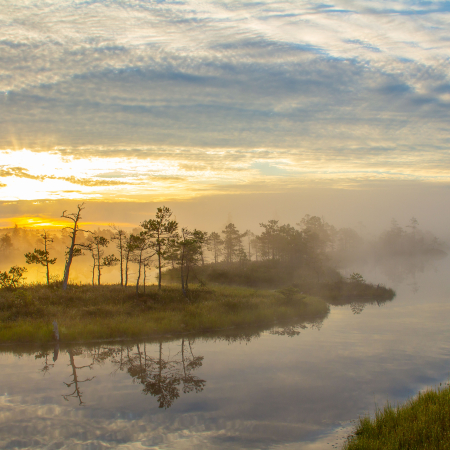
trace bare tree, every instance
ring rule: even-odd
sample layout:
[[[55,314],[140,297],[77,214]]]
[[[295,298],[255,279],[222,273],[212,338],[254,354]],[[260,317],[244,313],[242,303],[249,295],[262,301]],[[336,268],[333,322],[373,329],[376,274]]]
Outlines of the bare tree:
[[[78,231],[91,232],[87,230],[83,230],[79,229],[79,221],[81,218],[81,212],[84,208],[84,203],[82,203],[77,205],[77,213],[72,213],[66,214],[66,210],[63,212],[61,217],[71,220],[73,222],[73,226],[63,228],[71,230],[69,235],[71,242],[66,255],[66,261],[64,273],[62,289],[66,291],[68,283],[70,267],[74,256],[75,251],[79,245],[75,242]],[[78,250],[82,250],[79,247]],[[81,254],[81,251],[77,253]]]

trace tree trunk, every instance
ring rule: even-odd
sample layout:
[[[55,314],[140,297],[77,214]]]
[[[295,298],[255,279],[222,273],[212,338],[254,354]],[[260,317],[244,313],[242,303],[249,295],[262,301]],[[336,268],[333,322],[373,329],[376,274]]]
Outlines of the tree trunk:
[[[97,246],[97,257],[98,265],[97,263],[98,279],[98,286],[100,286],[101,268],[100,252],[100,248],[101,247]]]
[[[65,266],[63,281],[62,289],[65,290],[67,289],[70,267],[73,259],[73,255],[75,246],[76,235],[78,230],[78,222],[81,218],[80,214],[83,207],[83,203],[77,206],[78,210],[76,214],[69,215],[69,216],[65,215],[65,211],[63,212],[62,217],[67,218],[73,221],[73,225],[71,245],[69,251],[68,257]]]
[[[138,276],[136,284],[136,294],[140,293],[139,292],[139,285],[141,273],[142,255],[142,253],[141,252],[139,259],[138,272]]]
[[[49,265],[48,261],[49,255],[47,251],[47,235],[45,231],[44,234],[44,249],[46,256],[46,266],[47,282],[47,286],[49,286]]]
[[[181,284],[183,296],[188,299],[187,294],[185,287],[184,278],[183,269],[184,263],[182,259],[180,267],[181,279]]]
[[[76,226],[74,226],[74,227],[71,244],[69,251],[68,257],[66,263],[64,273],[63,284],[62,289],[65,290],[67,289],[70,268],[73,258],[73,254],[75,245],[76,231]]]
[[[161,265],[161,247],[160,236],[158,232],[158,235],[158,276],[158,289],[160,292],[161,288],[161,280],[162,276]]]
[[[123,252],[122,237],[120,237],[120,271],[121,287],[123,287]]]
[[[180,267],[181,281],[182,292],[185,297],[186,297],[186,294],[184,284],[183,266],[181,263]]]
[[[127,286],[128,282],[128,267],[129,257],[129,253],[127,253],[125,269],[125,287]]]
[[[146,264],[144,264],[143,271],[143,291],[145,295],[146,289]]]

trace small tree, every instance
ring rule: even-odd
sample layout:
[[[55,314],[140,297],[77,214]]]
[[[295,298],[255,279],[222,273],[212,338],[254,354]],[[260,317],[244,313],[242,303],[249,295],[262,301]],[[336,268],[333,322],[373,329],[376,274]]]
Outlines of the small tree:
[[[132,261],[138,264],[138,275],[136,283],[136,295],[139,291],[139,286],[141,274],[141,270],[144,264],[146,264],[157,252],[149,253],[148,250],[152,247],[147,237],[147,234],[143,231],[138,234],[130,234],[130,245],[133,250],[134,254],[132,257]]]
[[[247,243],[248,249],[247,254],[248,260],[251,260],[252,258],[252,253],[251,249],[252,247],[252,243],[255,237],[255,235],[251,230],[247,229],[244,234],[244,235],[247,239]]]
[[[7,233],[0,238],[0,251],[5,252],[6,252],[10,251],[13,247],[11,236]]]
[[[23,284],[24,280],[23,274],[27,272],[27,268],[18,266],[12,266],[8,272],[0,272],[0,287],[5,288],[16,288]]]
[[[116,265],[120,261],[113,253],[102,258],[101,263],[99,267],[112,267]]]
[[[167,255],[170,249],[170,243],[178,227],[178,223],[175,221],[170,219],[172,212],[168,207],[157,207],[156,218],[145,221],[141,223],[141,227],[145,230],[144,232],[150,240],[150,247],[154,250],[158,260],[157,269],[158,267],[158,289],[161,290],[161,284],[163,261]]]
[[[44,244],[44,250],[38,249],[35,248],[33,252],[29,252],[25,254],[26,262],[28,264],[39,264],[46,267],[47,286],[49,283],[49,265],[55,264],[57,258],[49,258],[48,244],[54,241],[48,234],[45,230],[44,233],[40,235],[43,240]]]
[[[198,240],[200,247],[199,252],[199,256],[201,263],[202,266],[204,266],[205,262],[204,248],[208,239],[208,233],[203,231],[197,230],[195,230],[196,239]]]
[[[125,268],[124,273],[125,277],[124,284],[125,288],[128,284],[128,275],[129,263],[132,259],[134,253],[136,249],[136,242],[134,238],[131,236],[135,236],[131,234],[125,237],[124,246],[124,252]]]
[[[279,235],[280,227],[278,224],[279,220],[269,220],[268,223],[260,223],[260,225],[264,230],[259,237],[260,243],[261,243],[262,257],[266,259],[270,259],[275,260],[278,255],[277,249],[278,250],[277,246],[279,239]]]
[[[104,250],[109,244],[109,240],[106,238],[97,234],[95,234],[88,239],[88,244],[84,247],[90,251],[93,261],[92,283],[94,286],[94,278],[95,268],[97,268],[97,280],[99,286],[101,283],[101,269],[104,267],[110,267],[115,265],[120,261],[116,256],[112,254],[104,256]]]
[[[104,254],[104,248],[108,246],[109,242],[106,238],[97,234],[94,234],[88,238],[88,243],[85,247],[91,254],[93,261],[93,265],[92,282],[94,286],[94,278],[95,268],[97,268],[97,273],[98,285],[100,285],[101,273],[101,259]]]
[[[222,255],[222,251],[224,242],[223,240],[217,232],[212,232],[209,236],[206,242],[207,246],[207,249],[213,254],[214,258],[214,262],[216,263],[219,261],[219,257]]]
[[[177,236],[178,258],[178,264],[180,267],[181,285],[183,294],[187,299],[189,273],[192,266],[198,265],[201,260],[202,245],[205,241],[206,237],[206,233],[196,230],[191,231],[186,228],[183,228],[180,235]]]
[[[126,252],[127,234],[124,230],[113,227],[115,232],[111,240],[116,242],[116,246],[119,251],[120,269],[120,280],[121,286],[124,286],[124,270],[123,263],[125,258]]]
[[[222,233],[224,236],[224,260],[227,262],[232,262],[239,258],[241,253],[242,239],[245,234],[241,234],[233,223],[228,223]]]

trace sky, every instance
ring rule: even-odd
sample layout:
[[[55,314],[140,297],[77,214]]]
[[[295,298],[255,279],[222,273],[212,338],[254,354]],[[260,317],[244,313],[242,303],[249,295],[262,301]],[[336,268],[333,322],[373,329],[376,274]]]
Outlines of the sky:
[[[445,231],[449,225],[450,179],[450,1],[266,1],[32,0],[0,1],[0,226],[57,224],[63,209],[73,210],[79,202],[86,201],[85,219],[95,224],[118,223],[131,226],[154,215],[155,207],[167,203],[187,225],[218,229],[230,219],[245,229],[272,218],[294,223],[307,213],[322,215],[338,225],[382,226],[395,217],[404,222],[413,215],[427,227]]]

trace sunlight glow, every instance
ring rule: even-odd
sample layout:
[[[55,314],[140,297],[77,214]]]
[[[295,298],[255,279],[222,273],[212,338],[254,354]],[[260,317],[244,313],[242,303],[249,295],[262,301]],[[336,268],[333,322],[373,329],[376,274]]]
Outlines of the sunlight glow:
[[[0,200],[7,202],[24,200],[91,199],[111,201],[137,201],[175,199],[186,199],[210,194],[269,191],[278,192],[314,185],[349,189],[369,180],[409,180],[445,183],[450,182],[450,170],[442,162],[449,159],[449,155],[444,151],[432,157],[428,154],[399,151],[387,154],[372,154],[361,160],[357,151],[333,152],[326,156],[305,150],[279,150],[276,159],[272,157],[270,149],[210,149],[188,148],[181,149],[165,148],[145,148],[141,157],[109,156],[116,151],[97,150],[93,153],[104,157],[81,157],[80,152],[73,151],[69,156],[55,151],[46,152],[23,149],[19,151],[0,151],[1,160],[0,175],[3,186],[0,190]]]

